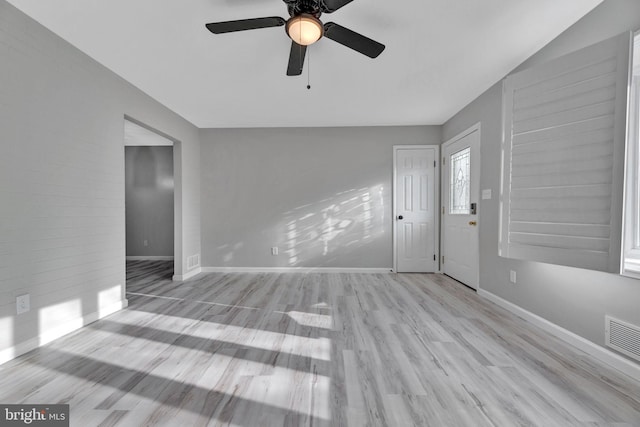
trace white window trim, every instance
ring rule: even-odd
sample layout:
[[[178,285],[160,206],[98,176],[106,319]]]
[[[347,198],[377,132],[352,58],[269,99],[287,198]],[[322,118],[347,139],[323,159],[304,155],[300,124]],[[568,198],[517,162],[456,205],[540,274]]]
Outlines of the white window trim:
[[[630,91],[630,98],[628,116],[627,153],[626,152],[624,219],[623,249],[624,253],[621,269],[621,275],[640,279],[640,156],[640,31],[635,33],[634,40],[634,51],[632,55],[633,67],[633,76]]]

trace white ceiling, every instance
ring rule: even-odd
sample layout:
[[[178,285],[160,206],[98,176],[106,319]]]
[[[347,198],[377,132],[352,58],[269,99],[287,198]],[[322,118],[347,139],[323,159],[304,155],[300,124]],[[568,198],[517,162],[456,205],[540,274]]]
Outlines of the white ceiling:
[[[307,90],[307,63],[302,76],[290,77],[285,76],[290,44],[283,27],[214,35],[205,29],[204,23],[267,16],[288,17],[286,6],[281,0],[60,0],[7,0],[12,4],[151,96],[199,127],[289,127],[441,124],[602,1],[596,0],[356,0],[332,14],[322,15],[323,22],[333,21],[387,45],[378,59],[371,59],[326,38],[309,48],[311,90]]]

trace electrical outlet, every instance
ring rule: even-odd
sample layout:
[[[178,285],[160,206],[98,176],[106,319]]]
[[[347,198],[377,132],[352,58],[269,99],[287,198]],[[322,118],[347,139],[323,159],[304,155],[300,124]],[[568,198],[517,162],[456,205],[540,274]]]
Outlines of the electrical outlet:
[[[274,256],[278,255],[278,247],[272,247],[271,250],[271,254]]]
[[[148,240],[145,239],[143,242],[143,244],[145,247],[148,246]]]
[[[514,284],[515,284],[517,279],[516,272],[517,271],[511,270],[510,271],[510,282]]]
[[[16,297],[16,303],[17,313],[18,315],[24,313],[28,312],[30,309],[30,294],[27,294]]]

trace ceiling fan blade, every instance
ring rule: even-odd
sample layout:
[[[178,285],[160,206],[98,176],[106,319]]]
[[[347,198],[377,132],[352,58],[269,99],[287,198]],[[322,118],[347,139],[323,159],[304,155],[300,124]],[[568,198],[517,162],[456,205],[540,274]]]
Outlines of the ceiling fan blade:
[[[354,0],[323,0],[321,3],[321,8],[324,13],[330,13],[334,12]]]
[[[380,55],[385,48],[385,46],[373,40],[355,32],[332,22],[324,24],[324,36],[371,58],[375,58]]]
[[[206,24],[206,28],[214,34],[220,34],[224,33],[249,30],[272,27],[283,26],[286,22],[286,20],[280,17],[262,17],[264,18],[259,18],[239,20],[219,22]]]
[[[292,41],[287,72],[287,76],[294,76],[301,75],[302,73],[304,62],[307,46],[300,45]]]

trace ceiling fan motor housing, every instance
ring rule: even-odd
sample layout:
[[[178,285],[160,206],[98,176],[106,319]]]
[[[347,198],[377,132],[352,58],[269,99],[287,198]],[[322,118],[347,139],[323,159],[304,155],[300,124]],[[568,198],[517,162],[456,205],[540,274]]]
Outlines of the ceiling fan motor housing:
[[[291,17],[296,16],[302,14],[308,14],[318,18],[320,17],[322,13],[321,0],[284,0],[288,7],[288,11]]]

